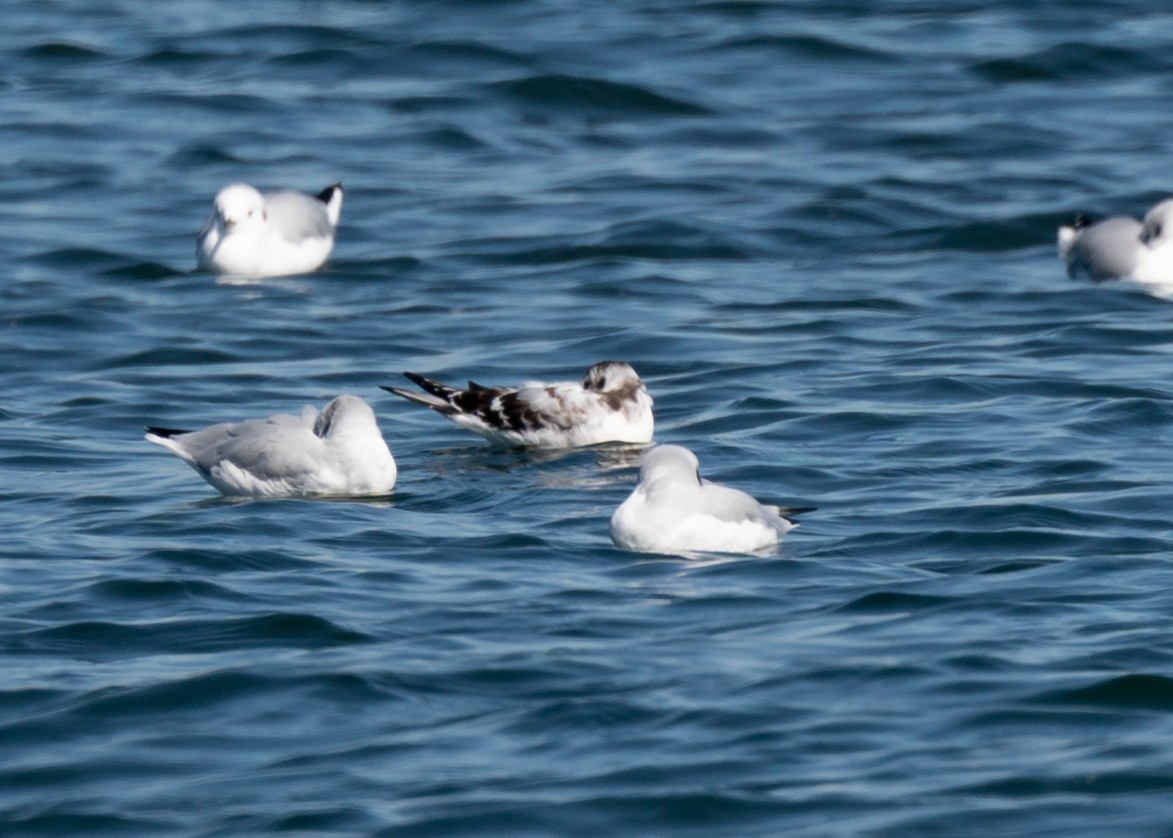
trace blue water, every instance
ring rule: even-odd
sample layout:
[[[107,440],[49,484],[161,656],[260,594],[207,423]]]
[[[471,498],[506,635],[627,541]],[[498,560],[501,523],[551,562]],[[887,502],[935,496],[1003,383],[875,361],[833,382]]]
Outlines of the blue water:
[[[1054,253],[1055,226],[1078,211],[1139,213],[1169,190],[1173,23],[1161,3],[914,0],[803,2],[272,2],[12,0],[0,28],[0,763],[0,831],[5,835],[743,836],[748,835],[1167,835],[1173,826],[1173,308],[1167,299],[1068,281]],[[777,502],[816,507],[770,556],[696,560],[626,554],[609,543],[607,519],[636,481],[631,453],[605,449],[546,455],[493,449],[435,415],[378,390],[405,370],[494,384],[573,378],[604,357],[631,361],[657,399],[657,438],[693,447],[707,475]],[[141,439],[143,425],[199,426],[319,405],[341,391],[370,399],[399,464],[400,484],[389,503],[223,500],[180,461]],[[194,237],[217,189],[234,180],[315,191],[337,180],[348,189],[337,247],[326,269],[307,277],[231,286],[194,271]]]

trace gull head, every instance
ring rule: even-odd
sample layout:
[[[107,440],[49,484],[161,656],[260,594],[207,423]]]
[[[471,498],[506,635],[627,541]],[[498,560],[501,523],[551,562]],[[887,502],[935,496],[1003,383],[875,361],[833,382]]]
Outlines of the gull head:
[[[264,198],[258,190],[246,184],[233,184],[224,188],[217,194],[214,205],[216,213],[226,228],[230,228],[240,224],[262,222],[265,218],[265,209]]]
[[[1146,214],[1143,221],[1143,229],[1139,239],[1151,249],[1162,245],[1167,241],[1164,237],[1166,233],[1173,233],[1173,199],[1160,202],[1152,207]]]
[[[587,370],[583,380],[582,385],[585,390],[605,394],[630,394],[644,387],[643,383],[634,369],[628,363],[617,361],[603,361],[593,365]]]
[[[681,446],[668,444],[661,444],[653,447],[642,457],[639,482],[642,487],[663,481],[679,482],[700,484],[701,480],[698,459],[692,451]]]
[[[359,397],[345,394],[334,398],[319,414],[314,424],[313,431],[316,436],[323,439],[335,438],[344,435],[355,435],[380,434],[374,412],[368,403]]]

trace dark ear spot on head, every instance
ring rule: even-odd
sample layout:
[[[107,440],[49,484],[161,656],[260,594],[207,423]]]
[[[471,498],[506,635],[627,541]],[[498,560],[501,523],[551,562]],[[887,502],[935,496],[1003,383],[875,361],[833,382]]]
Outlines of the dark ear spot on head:
[[[334,417],[338,407],[338,403],[336,399],[328,405],[321,413],[316,421],[312,432],[321,439],[329,434]]]

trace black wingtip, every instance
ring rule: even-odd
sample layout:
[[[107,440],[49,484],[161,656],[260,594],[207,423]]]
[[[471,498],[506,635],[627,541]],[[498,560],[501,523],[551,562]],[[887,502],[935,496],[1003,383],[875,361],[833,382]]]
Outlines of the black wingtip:
[[[191,431],[179,429],[175,429],[152,426],[146,426],[147,433],[163,438],[170,438],[179,435],[190,433]]]
[[[425,406],[444,415],[451,415],[455,410],[449,402],[426,387],[424,393],[399,388],[387,385],[379,385],[381,389],[411,402]]]
[[[379,385],[380,389],[392,394],[405,398],[413,400],[418,399],[420,395],[412,391],[410,391],[389,385]]]
[[[327,187],[317,194],[315,197],[320,201],[328,204],[332,199],[336,190],[339,191],[344,191],[340,181]]]
[[[440,382],[419,374],[407,371],[404,371],[403,376],[418,386],[427,393],[442,400],[447,400],[450,395],[455,391],[452,388]]]
[[[818,507],[811,506],[807,507],[779,507],[780,511],[783,517],[790,518],[799,516],[816,511]]]

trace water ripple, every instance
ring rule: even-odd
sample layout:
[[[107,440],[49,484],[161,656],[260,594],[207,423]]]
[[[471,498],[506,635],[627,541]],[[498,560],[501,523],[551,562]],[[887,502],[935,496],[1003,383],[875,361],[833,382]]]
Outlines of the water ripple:
[[[646,117],[701,116],[709,113],[708,109],[696,103],[667,95],[636,85],[596,78],[554,74],[529,76],[521,79],[495,83],[490,88],[524,104],[580,113],[592,112],[630,117]]]

